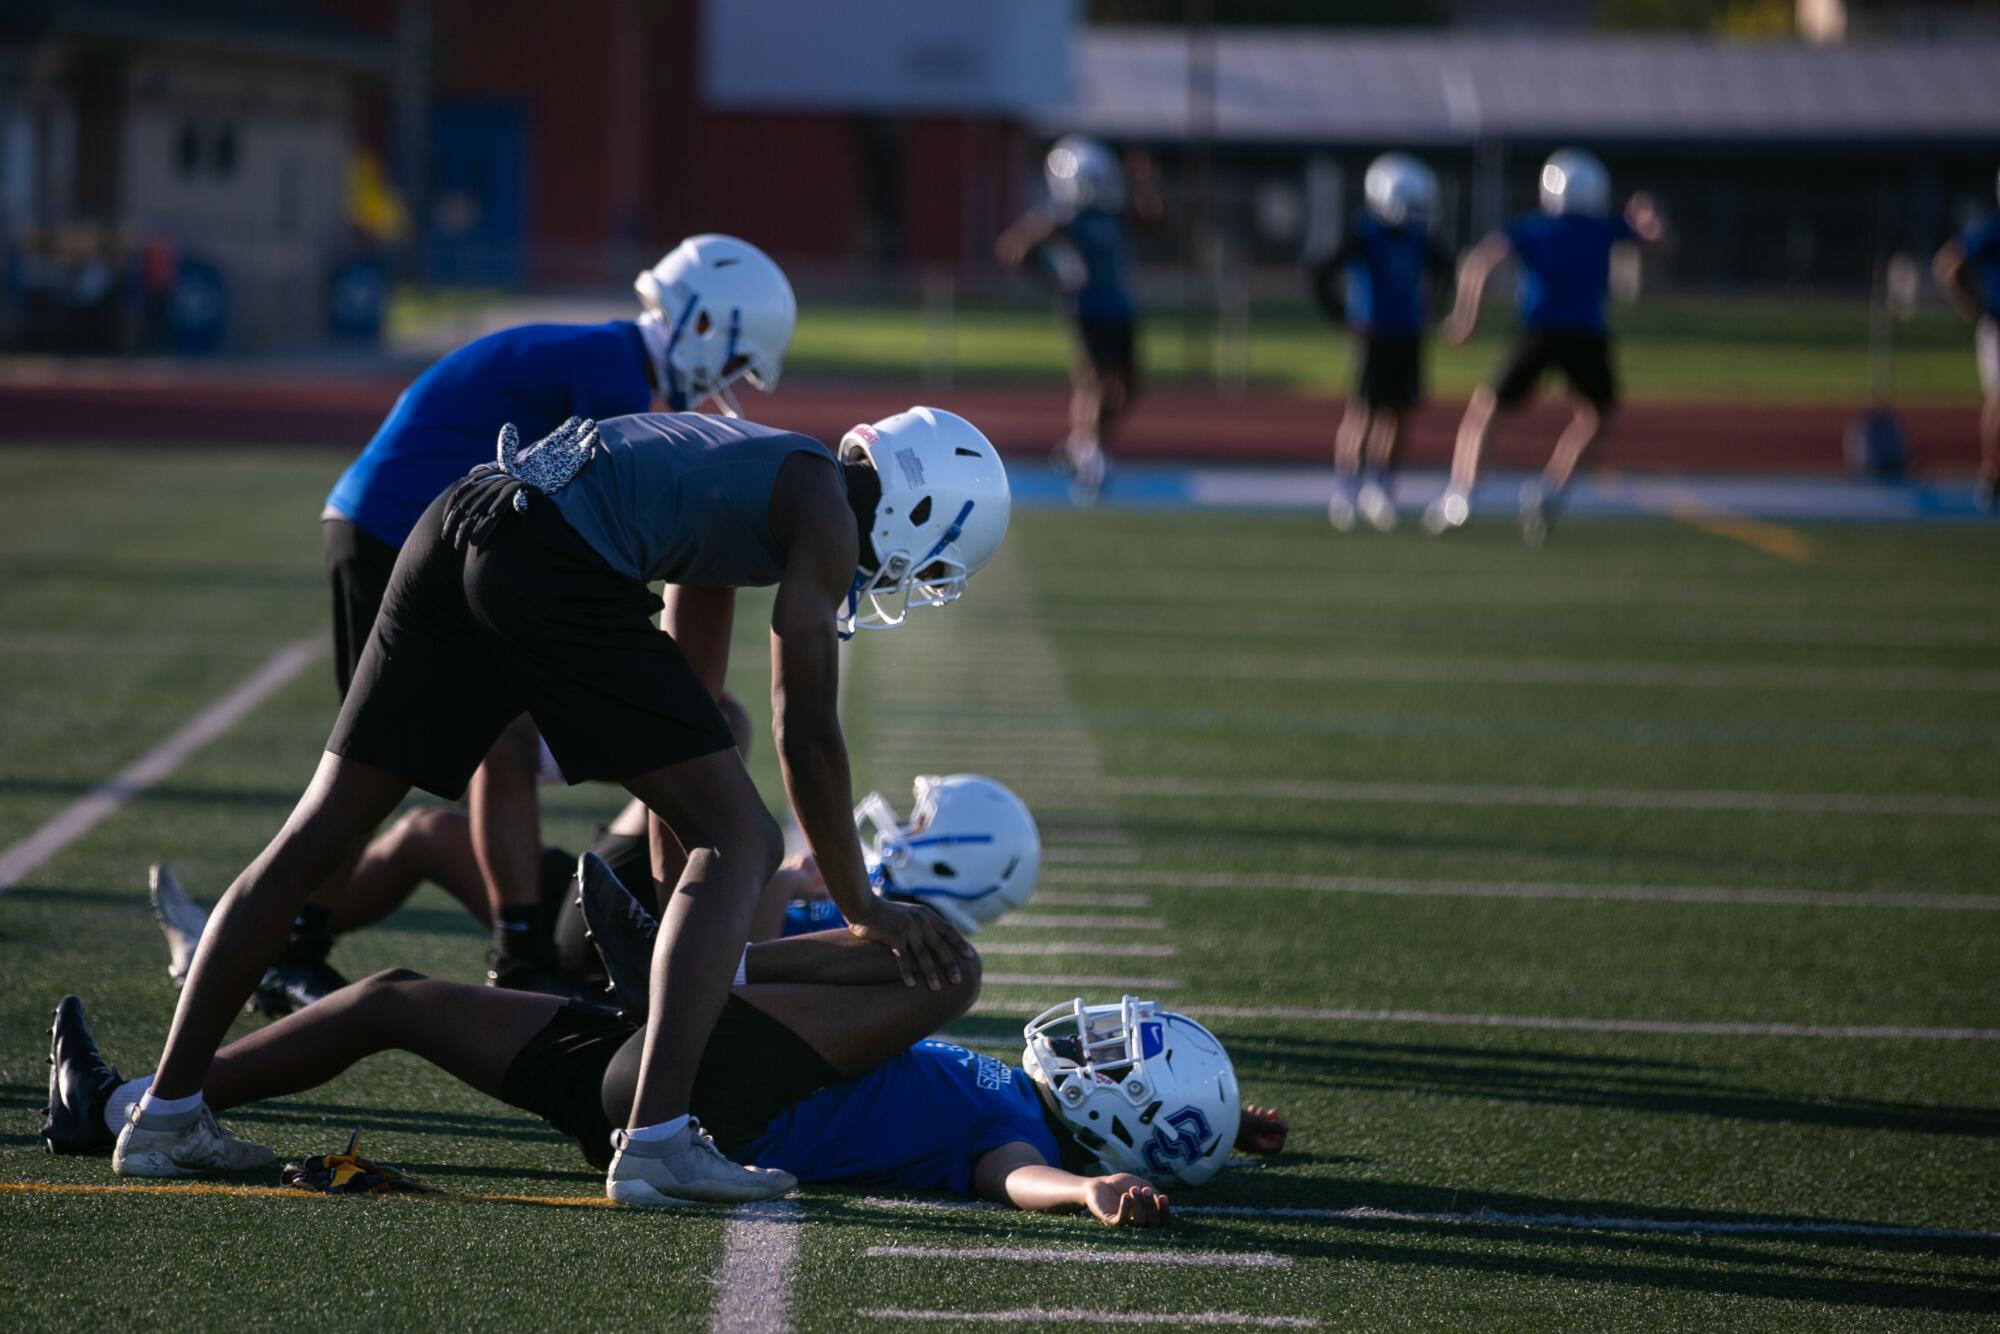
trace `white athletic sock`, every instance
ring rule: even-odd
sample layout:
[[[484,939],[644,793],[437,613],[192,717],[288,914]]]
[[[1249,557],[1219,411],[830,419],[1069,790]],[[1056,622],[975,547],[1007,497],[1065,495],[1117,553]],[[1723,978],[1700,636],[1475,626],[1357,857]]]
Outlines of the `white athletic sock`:
[[[204,1104],[201,1092],[178,1099],[164,1099],[159,1097],[148,1088],[138,1102],[142,1115],[176,1115],[195,1110]]]
[[[683,1115],[664,1122],[649,1126],[630,1128],[627,1132],[627,1140],[644,1143],[661,1142],[671,1138],[692,1121],[691,1115]]]
[[[109,1131],[115,1135],[121,1132],[126,1122],[129,1111],[150,1088],[152,1081],[151,1074],[122,1083],[113,1090],[103,1112],[105,1123]]]

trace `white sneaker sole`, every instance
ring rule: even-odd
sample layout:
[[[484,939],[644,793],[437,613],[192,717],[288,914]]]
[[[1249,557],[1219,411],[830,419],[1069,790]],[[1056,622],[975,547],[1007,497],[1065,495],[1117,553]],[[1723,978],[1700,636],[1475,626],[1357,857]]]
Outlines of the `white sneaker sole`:
[[[121,1177],[148,1178],[183,1178],[202,1174],[200,1169],[185,1167],[160,1152],[143,1152],[125,1157],[114,1155],[113,1164],[114,1174]]]
[[[610,1200],[622,1206],[636,1208],[673,1208],[694,1206],[702,1202],[665,1194],[644,1180],[627,1180],[607,1183],[606,1194]]]

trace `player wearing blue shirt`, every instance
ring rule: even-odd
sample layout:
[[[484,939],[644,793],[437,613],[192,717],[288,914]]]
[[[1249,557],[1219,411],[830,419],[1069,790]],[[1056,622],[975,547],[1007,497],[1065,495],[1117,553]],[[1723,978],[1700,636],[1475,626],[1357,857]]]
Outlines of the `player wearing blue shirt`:
[[[1021,268],[1033,258],[1047,283],[1060,295],[1074,341],[1070,435],[1054,450],[1053,461],[1072,476],[1072,498],[1081,504],[1093,504],[1109,473],[1109,445],[1118,422],[1138,393],[1136,351],[1138,308],[1131,294],[1128,216],[1149,222],[1160,215],[1160,203],[1151,183],[1150,159],[1135,155],[1129,194],[1125,168],[1105,145],[1072,135],[1053,146],[1044,162],[1051,203],[1030,211],[1004,231],[995,244],[996,257],[1005,268]]]
[[[1650,199],[1634,194],[1620,217],[1610,213],[1610,181],[1601,163],[1587,153],[1566,148],[1552,155],[1541,170],[1541,214],[1522,218],[1483,239],[1468,255],[1460,270],[1456,306],[1443,328],[1448,342],[1463,343],[1476,326],[1483,289],[1494,268],[1511,255],[1518,265],[1517,306],[1522,327],[1492,383],[1475,391],[1458,431],[1449,488],[1426,510],[1425,526],[1433,535],[1453,531],[1467,521],[1481,453],[1497,415],[1523,404],[1546,371],[1558,370],[1569,384],[1575,411],[1539,479],[1523,485],[1520,512],[1523,537],[1536,546],[1548,537],[1567,484],[1583,454],[1608,428],[1617,401],[1605,312],[1612,249],[1623,242],[1657,243],[1663,231]]]
[[[1975,324],[1975,356],[1983,398],[1979,427],[1981,458],[1977,484],[1977,502],[1989,513],[2000,513],[2000,213],[1970,225],[1940,248],[1933,260],[1933,273],[1937,283],[1958,310]]]
[[[1422,397],[1422,340],[1429,321],[1426,283],[1449,276],[1450,256],[1428,234],[1437,194],[1435,177],[1423,163],[1405,154],[1390,152],[1371,162],[1363,182],[1367,208],[1355,217],[1345,242],[1314,272],[1314,291],[1328,315],[1352,330],[1356,382],[1335,440],[1336,485],[1327,511],[1334,528],[1347,532],[1359,516],[1383,532],[1393,528],[1397,516],[1390,493],[1390,475],[1406,415]]]
[[[1025,1210],[1083,1209],[1110,1226],[1161,1226],[1169,1220],[1169,1197],[1153,1182],[1128,1172],[1105,1172],[1023,1069],[927,1035],[963,1014],[978,994],[979,962],[969,959],[961,981],[933,991],[905,986],[889,953],[842,931],[748,946],[737,984],[701,1057],[692,1105],[719,1148],[741,1162],[786,1171],[800,1180],[943,1192],[1005,1201]],[[569,1137],[595,1167],[609,1162],[633,1094],[643,1031],[610,1011],[529,993],[495,991],[394,970],[376,974],[219,1050],[203,1087],[208,1107],[226,1109],[319,1086],[372,1053],[408,1050],[483,1093],[538,1115]],[[50,1094],[41,1135],[54,1153],[102,1152],[150,1079],[126,1080],[95,1048],[76,997],[59,1005],[52,1030]],[[1289,1129],[1276,1114],[1252,1106],[1223,1141],[1181,1145],[1182,1128],[1160,1128],[1157,1180],[1206,1179],[1230,1150],[1280,1151]],[[1220,1089],[1234,1099],[1233,1077]]]

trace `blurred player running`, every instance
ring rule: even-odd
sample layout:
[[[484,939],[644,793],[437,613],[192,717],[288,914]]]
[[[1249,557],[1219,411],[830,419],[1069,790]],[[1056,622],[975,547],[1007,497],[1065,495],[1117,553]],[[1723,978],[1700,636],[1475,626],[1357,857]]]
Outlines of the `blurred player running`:
[[[1405,153],[1388,153],[1371,162],[1364,179],[1366,210],[1356,215],[1347,239],[1314,273],[1314,292],[1329,315],[1353,330],[1356,383],[1336,438],[1334,492],[1328,507],[1329,522],[1338,530],[1349,531],[1358,517],[1386,532],[1397,522],[1389,480],[1406,415],[1422,397],[1422,339],[1427,324],[1425,279],[1449,279],[1452,258],[1429,235],[1437,198],[1437,179],[1426,165]]]
[[[1424,524],[1433,535],[1454,531],[1467,521],[1481,454],[1497,415],[1520,407],[1549,369],[1561,371],[1575,400],[1573,414],[1540,478],[1524,484],[1519,502],[1523,537],[1533,546],[1545,541],[1559,512],[1565,488],[1583,453],[1609,428],[1617,397],[1605,310],[1612,247],[1623,242],[1657,243],[1663,231],[1649,197],[1633,195],[1621,216],[1611,216],[1609,175],[1594,155],[1566,148],[1550,156],[1540,172],[1541,213],[1525,216],[1483,239],[1465,258],[1459,271],[1456,305],[1442,330],[1450,343],[1463,344],[1476,326],[1483,289],[1493,270],[1511,254],[1520,266],[1517,297],[1522,328],[1492,383],[1475,391],[1459,428],[1448,489],[1426,509]]]
[[[1031,210],[1002,233],[994,247],[999,262],[1017,269],[1033,257],[1064,301],[1074,343],[1070,434],[1055,451],[1055,462],[1072,476],[1071,496],[1078,504],[1094,504],[1110,472],[1109,449],[1117,424],[1137,396],[1137,305],[1130,292],[1130,249],[1127,214],[1148,222],[1159,215],[1160,203],[1152,186],[1150,160],[1135,156],[1129,191],[1126,171],[1108,147],[1078,135],[1060,139],[1046,155],[1044,172],[1051,203]]]
[[[1989,513],[2000,513],[2000,212],[1971,225],[1939,249],[1933,261],[1934,280],[1959,311],[1975,324],[1975,353],[1983,399],[1980,420],[1980,463],[1976,493],[1978,505]]]
[[[736,587],[777,585],[771,621],[774,731],[789,797],[852,932],[891,949],[903,979],[939,987],[969,948],[936,914],[869,894],[852,818],[846,751],[837,715],[837,634],[901,625],[912,607],[951,603],[1001,543],[1010,503],[999,457],[975,427],[951,414],[918,407],[848,433],[837,453],[804,436],[696,413],[574,421],[529,449],[503,431],[499,464],[478,469],[430,505],[405,547],[317,773],[285,826],[224,897],[193,959],[157,1079],[122,1131],[112,1165],[123,1176],[164,1176],[240,1160],[245,1146],[217,1129],[200,1090],[234,1011],[250,993],[307,895],[346,866],[413,784],[441,796],[458,793],[500,732],[523,712],[532,717],[570,781],[620,781],[655,814],[654,847],[669,838],[687,855],[652,958],[651,1009],[674,1020],[646,1028],[630,1140],[642,1147],[613,1165],[608,1187],[616,1198],[714,1201],[769,1197],[790,1187],[788,1176],[739,1169],[720,1158],[687,1113],[700,1051],[720,1012],[757,897],[777,866],[783,846],[715,702],[727,669]],[[654,627],[654,580],[669,585],[668,635]]]
[[[984,1197],[1034,1211],[1085,1210],[1109,1226],[1162,1226],[1170,1219],[1166,1187],[1202,1185],[1224,1166],[1231,1148],[1277,1153],[1289,1127],[1269,1110],[1239,1107],[1234,1071],[1221,1044],[1202,1025],[1141,999],[1088,1007],[1080,1000],[1052,1008],[1026,1028],[1022,1066],[1014,1066],[926,1036],[967,1011],[978,991],[978,960],[967,959],[960,982],[936,992],[905,989],[889,956],[840,931],[747,946],[734,988],[702,1052],[692,1101],[715,1151],[788,1180],[848,1183]],[[318,1087],[369,1055],[391,1049],[411,1052],[480,1092],[546,1119],[600,1169],[643,1149],[624,1130],[640,1066],[644,1031],[607,1010],[540,995],[478,988],[394,970],[378,974],[222,1048],[204,1078],[209,1105],[223,1110]],[[55,1153],[102,1152],[151,1081],[125,1080],[94,1046],[80,1001],[72,995],[54,1013],[43,1142]],[[241,1152],[209,1168],[248,1171],[270,1166],[275,1156],[231,1139]]]
[[[646,411],[657,403],[680,412],[712,399],[731,415],[738,415],[731,387],[740,378],[766,391],[775,389],[795,320],[795,299],[783,272],[756,247],[730,237],[704,234],[684,241],[634,282],[644,308],[639,318],[588,326],[538,324],[503,330],[475,341],[434,364],[405,391],[370,443],[334,486],[321,517],[333,600],[335,674],[345,699],[401,549],[432,500],[476,465],[492,462],[494,437],[510,422],[529,440],[541,438],[572,416],[604,420]],[[535,783],[540,747],[532,727],[522,718],[505,731],[464,792],[494,931],[488,981],[503,986],[545,986],[553,960],[537,891],[539,806]],[[257,1007],[278,1015],[342,984],[325,960],[333,939],[328,926],[344,876],[337,876],[303,907],[288,944],[257,993]]]

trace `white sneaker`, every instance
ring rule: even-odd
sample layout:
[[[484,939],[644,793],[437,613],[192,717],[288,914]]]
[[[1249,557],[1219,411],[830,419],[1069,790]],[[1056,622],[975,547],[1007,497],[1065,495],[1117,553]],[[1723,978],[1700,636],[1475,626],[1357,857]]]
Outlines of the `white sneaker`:
[[[1074,451],[1075,472],[1070,487],[1070,495],[1073,503],[1086,507],[1096,504],[1110,473],[1110,460],[1098,443],[1086,441]]]
[[[1355,524],[1357,507],[1351,483],[1343,479],[1336,481],[1335,489],[1329,501],[1327,512],[1328,521],[1335,530],[1342,532],[1351,531]]]
[[[1378,482],[1371,481],[1363,483],[1356,498],[1355,507],[1362,519],[1381,532],[1393,531],[1397,523],[1397,513],[1392,499],[1386,487]]]
[[[1523,483],[1520,493],[1519,506],[1520,524],[1524,541],[1529,547],[1539,547],[1545,544],[1553,527],[1559,493],[1547,493],[1539,482],[1532,479]]]
[[[633,1142],[623,1129],[613,1132],[615,1153],[606,1178],[606,1195],[614,1202],[633,1207],[668,1207],[689,1203],[733,1203],[773,1199],[797,1188],[797,1179],[786,1171],[742,1166],[724,1156],[698,1122],[693,1121],[663,1142]]]
[[[1469,519],[1469,500],[1464,493],[1448,489],[1426,508],[1423,519],[1423,526],[1432,536],[1441,536],[1463,527]]]
[[[246,1172],[268,1167],[277,1160],[272,1150],[239,1138],[220,1125],[206,1103],[190,1111],[171,1115],[143,1114],[135,1104],[116,1143],[111,1162],[118,1176],[162,1178],[190,1176],[205,1172]]]
[[[149,870],[149,887],[152,912],[165,937],[170,953],[169,976],[176,989],[183,986],[191,968],[192,960],[208,920],[208,913],[185,892],[168,866],[156,862]]]

